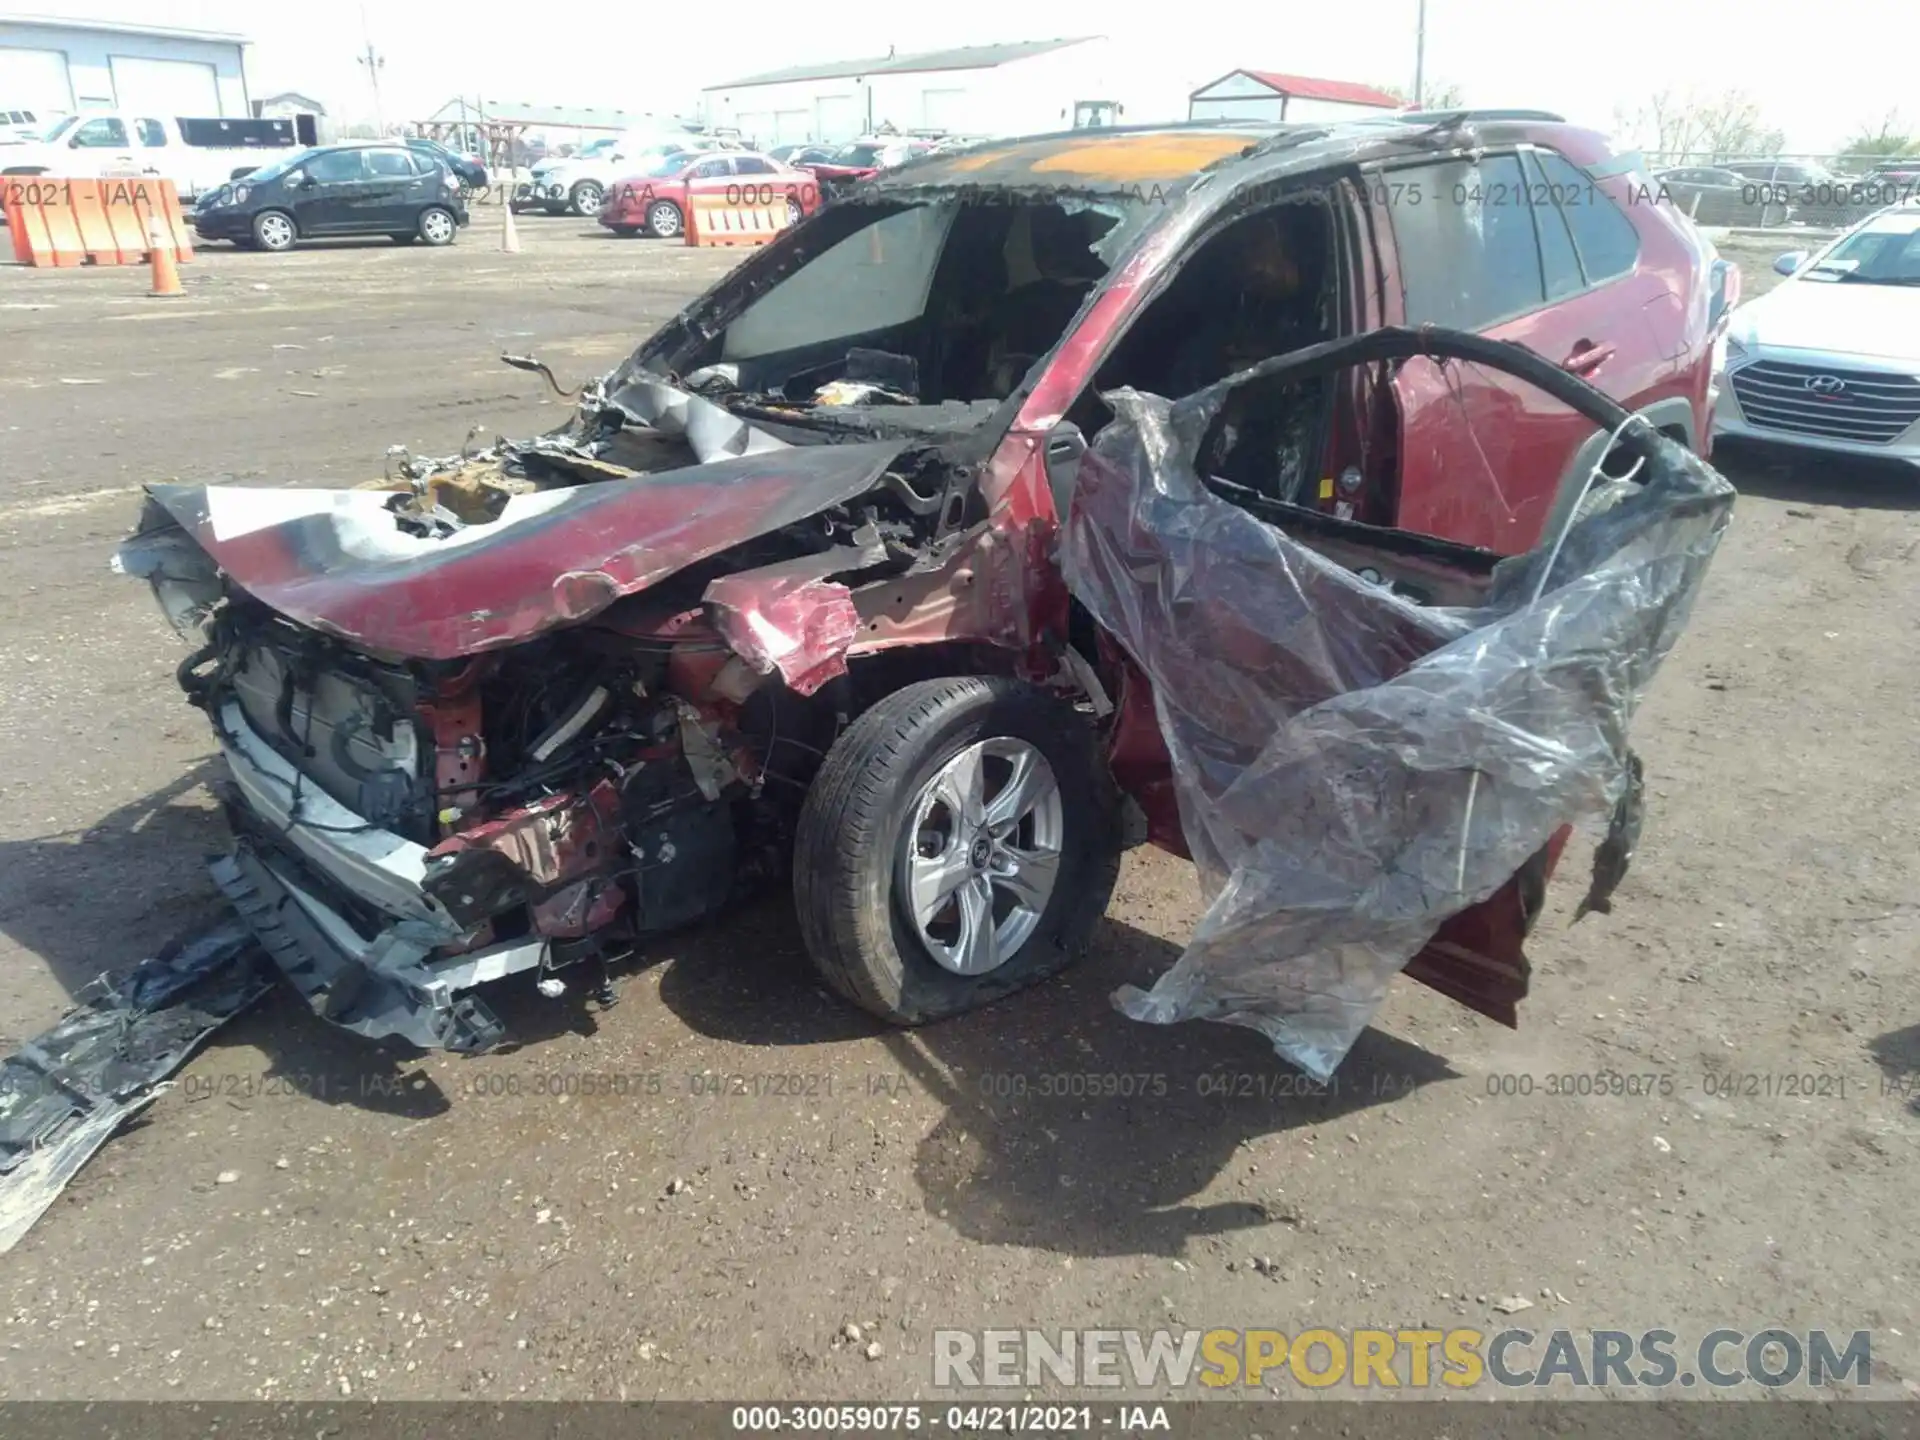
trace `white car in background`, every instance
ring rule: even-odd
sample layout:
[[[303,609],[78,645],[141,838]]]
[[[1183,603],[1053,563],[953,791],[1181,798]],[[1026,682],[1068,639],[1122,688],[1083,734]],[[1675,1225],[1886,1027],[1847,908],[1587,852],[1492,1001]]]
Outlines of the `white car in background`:
[[[1910,202],[1875,213],[1817,252],[1782,254],[1774,267],[1788,278],[1769,292],[1736,309],[1724,338],[1714,424],[1715,438],[1772,443],[1806,449],[1903,460],[1920,468],[1920,204]]]
[[[665,129],[637,130],[620,136],[596,138],[571,156],[544,159],[532,167],[528,181],[517,185],[510,203],[516,211],[538,209],[553,215],[597,216],[608,191],[621,178],[649,168],[671,154],[723,149],[722,141],[685,131]]]

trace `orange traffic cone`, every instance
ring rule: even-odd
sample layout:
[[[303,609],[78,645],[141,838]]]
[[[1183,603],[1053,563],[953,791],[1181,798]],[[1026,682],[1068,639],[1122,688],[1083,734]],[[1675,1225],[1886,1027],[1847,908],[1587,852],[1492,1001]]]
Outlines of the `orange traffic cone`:
[[[157,297],[181,296],[185,293],[179,275],[175,258],[172,238],[163,219],[157,215],[149,214],[147,226],[152,278],[151,295]]]

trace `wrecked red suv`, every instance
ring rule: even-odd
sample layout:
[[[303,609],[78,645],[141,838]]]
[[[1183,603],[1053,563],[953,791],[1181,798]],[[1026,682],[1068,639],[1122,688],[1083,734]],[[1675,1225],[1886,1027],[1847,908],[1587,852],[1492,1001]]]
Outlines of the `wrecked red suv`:
[[[565,428],[473,455],[407,461],[402,476],[353,491],[157,486],[118,566],[151,579],[171,620],[196,643],[179,676],[225,750],[236,851],[213,867],[223,890],[318,1013],[361,1032],[461,1050],[485,1049],[503,1029],[472,987],[519,970],[590,990],[646,937],[721,912],[746,889],[790,877],[804,945],[832,989],[889,1021],[914,1024],[961,1012],[1053,973],[1075,955],[1108,902],[1123,846],[1147,840],[1187,853],[1176,785],[1145,676],[1067,589],[1056,549],[1079,469],[1118,389],[1183,396],[1271,357],[1391,327],[1443,327],[1516,342],[1690,448],[1706,436],[1710,303],[1705,257],[1685,222],[1633,198],[1636,177],[1593,136],[1537,114],[1460,112],[1314,127],[1111,130],[994,143],[899,166],[757,252],[583,395]],[[1214,495],[1339,530],[1358,574],[1412,606],[1464,603],[1448,567],[1464,555],[1480,579],[1565,527],[1622,433],[1461,355],[1379,353],[1344,369],[1235,392],[1197,449]],[[1422,948],[1408,972],[1510,1024],[1528,978],[1521,948],[1559,839]]]

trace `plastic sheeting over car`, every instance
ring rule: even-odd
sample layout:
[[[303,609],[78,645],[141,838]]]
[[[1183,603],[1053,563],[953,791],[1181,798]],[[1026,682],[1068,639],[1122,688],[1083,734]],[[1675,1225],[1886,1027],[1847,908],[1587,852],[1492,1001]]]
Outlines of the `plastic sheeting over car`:
[[[1188,843],[1210,902],[1184,955],[1149,991],[1126,987],[1114,999],[1131,1018],[1160,1024],[1201,1017],[1252,1027],[1268,1035],[1281,1055],[1316,1078],[1329,1078],[1377,1009],[1390,982],[1449,918],[1496,893],[1566,825],[1615,826],[1588,903],[1598,909],[1623,870],[1639,815],[1638,769],[1627,728],[1653,675],[1680,633],[1732,509],[1733,488],[1710,467],[1585,385],[1519,348],[1449,332],[1383,331],[1269,362],[1176,403],[1124,390],[1106,398],[1116,415],[1082,463],[1062,547],[1071,591],[1122,644],[1151,684]],[[1203,436],[1231,391],[1258,380],[1417,353],[1444,354],[1516,373],[1620,436],[1642,465],[1619,501],[1545,537],[1539,549],[1484,567],[1471,609],[1420,605],[1335,563],[1305,542],[1339,523],[1305,511],[1293,534],[1216,495],[1194,470]],[[1420,539],[1351,524],[1341,536],[1344,555],[1371,535],[1389,549]]]

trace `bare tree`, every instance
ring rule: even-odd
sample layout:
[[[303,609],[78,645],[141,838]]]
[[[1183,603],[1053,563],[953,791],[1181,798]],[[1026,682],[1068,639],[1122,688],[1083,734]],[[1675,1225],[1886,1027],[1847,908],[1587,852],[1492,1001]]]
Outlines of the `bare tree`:
[[[1423,109],[1436,111],[1466,108],[1467,104],[1462,87],[1454,82],[1431,82],[1424,86],[1425,92],[1420,103]],[[1413,101],[1411,94],[1405,87],[1394,85],[1381,85],[1373,87],[1396,98],[1406,105],[1411,105]]]
[[[1907,128],[1897,111],[1888,111],[1876,125],[1863,125],[1852,138],[1843,143],[1841,150],[1844,155],[1864,159],[1889,159],[1920,155],[1920,137]]]
[[[1779,129],[1766,124],[1758,102],[1738,89],[1711,96],[1663,90],[1654,94],[1637,110],[1616,112],[1616,125],[1639,149],[1673,160],[1687,155],[1722,159],[1745,155],[1776,153],[1784,147],[1785,137]]]

